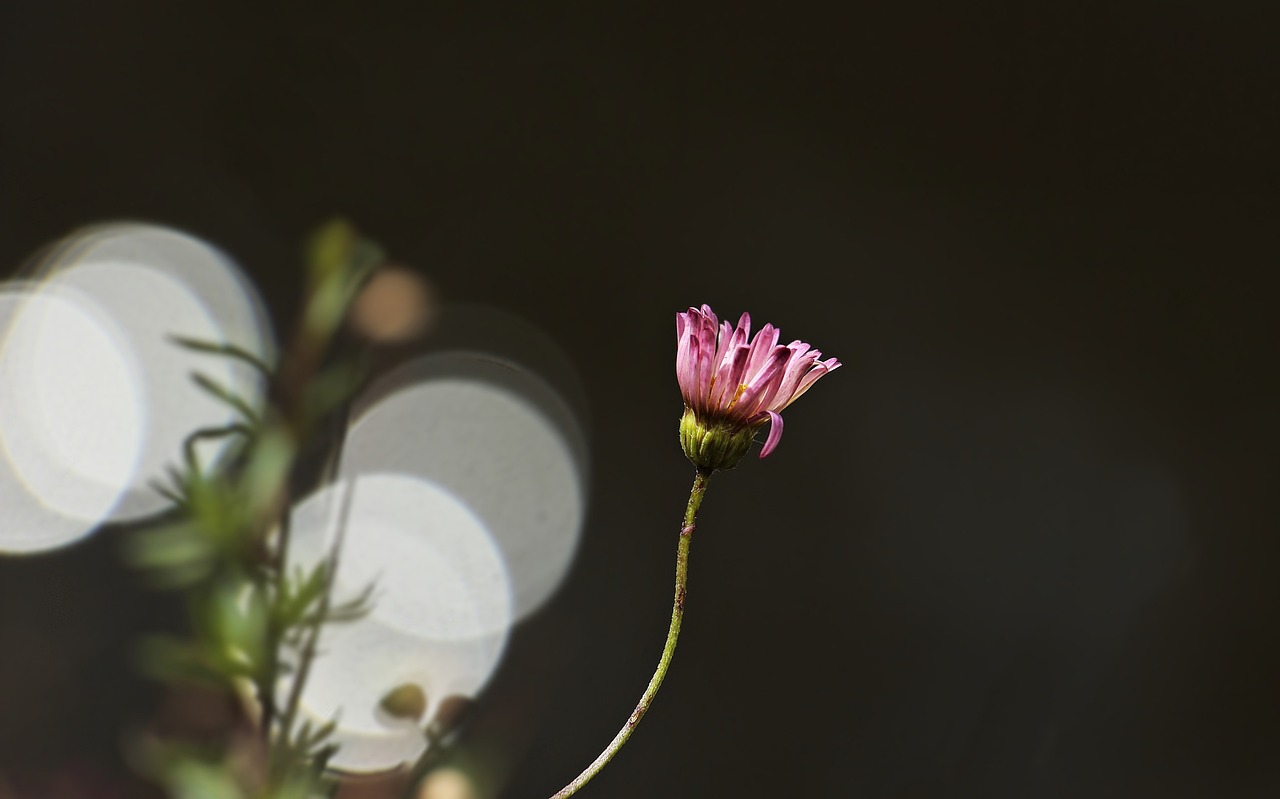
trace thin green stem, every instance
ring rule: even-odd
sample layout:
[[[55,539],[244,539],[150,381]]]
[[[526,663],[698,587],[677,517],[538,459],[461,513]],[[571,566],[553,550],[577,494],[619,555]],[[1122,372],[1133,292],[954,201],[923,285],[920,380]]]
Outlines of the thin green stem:
[[[688,571],[688,556],[697,513],[705,493],[711,472],[699,469],[693,483],[678,543],[674,600],[670,625],[664,648],[656,669],[636,708],[614,738],[589,766],[570,783],[553,795],[550,799],[564,799],[574,794],[589,782],[614,756],[628,740],[641,719],[649,709],[666,675],[676,647],[684,612]]]
[[[275,697],[280,670],[280,644],[284,631],[279,625],[274,612],[269,615],[267,631],[267,651],[271,654],[266,660],[264,671],[257,689],[262,710],[260,734],[270,749],[272,727],[276,720],[277,704]],[[285,508],[280,517],[277,551],[272,557],[274,573],[270,578],[273,583],[271,589],[277,599],[281,596],[287,581],[287,549],[291,525],[291,512]]]
[[[272,752],[288,752],[292,742],[291,737],[304,687],[317,654],[319,638],[331,605],[332,592],[346,534],[354,490],[354,482],[348,482],[345,487],[339,508],[339,519],[334,543],[327,560],[324,588],[320,596],[318,610],[308,629],[300,652],[296,670],[282,714],[277,743]],[[289,763],[280,761],[280,771],[277,776],[284,777],[288,775]]]

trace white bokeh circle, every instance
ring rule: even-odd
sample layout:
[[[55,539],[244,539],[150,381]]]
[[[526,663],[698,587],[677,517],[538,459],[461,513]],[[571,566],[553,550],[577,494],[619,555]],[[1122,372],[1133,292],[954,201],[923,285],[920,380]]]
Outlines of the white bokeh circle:
[[[264,377],[243,361],[178,347],[173,336],[235,346],[270,365],[275,360],[275,344],[260,299],[232,261],[215,248],[185,233],[154,225],[124,222],[78,230],[47,250],[32,270],[38,279],[7,288],[0,313],[0,373],[0,432],[5,442],[6,463],[0,465],[0,492],[9,499],[2,514],[11,531],[0,531],[0,551],[33,552],[64,545],[103,524],[135,521],[168,509],[168,500],[154,488],[181,459],[183,441],[196,430],[224,426],[238,419],[233,409],[192,383],[193,374],[203,375],[254,407],[263,404],[266,387]],[[226,451],[228,438],[204,442],[198,449],[207,467]],[[67,518],[80,520],[73,535]]]
[[[133,480],[142,447],[147,404],[139,389],[139,367],[123,331],[85,295],[67,288],[18,286],[7,287],[0,298],[0,447],[0,551],[26,553],[58,548],[85,537],[109,516]]]
[[[333,599],[336,604],[352,598],[373,583],[372,612],[359,620],[327,625],[300,703],[304,715],[318,724],[338,718],[333,741],[341,746],[330,765],[341,771],[365,773],[390,769],[416,758],[428,744],[420,729],[438,713],[444,701],[452,696],[473,697],[489,679],[502,654],[511,622],[511,595],[504,564],[488,532],[468,509],[437,486],[415,477],[385,472],[366,474],[327,486],[298,503],[290,520],[289,569],[310,568],[340,544]],[[378,707],[388,691],[407,683],[418,685],[428,697],[426,715],[415,724],[389,719]]]
[[[495,540],[511,580],[517,621],[539,608],[561,583],[571,564],[581,533],[586,497],[581,461],[560,419],[567,415],[557,395],[539,377],[516,365],[480,354],[450,352],[421,358],[397,369],[373,385],[358,404],[344,447],[338,474],[349,476],[375,471],[391,471],[413,475],[441,487],[477,517]]]

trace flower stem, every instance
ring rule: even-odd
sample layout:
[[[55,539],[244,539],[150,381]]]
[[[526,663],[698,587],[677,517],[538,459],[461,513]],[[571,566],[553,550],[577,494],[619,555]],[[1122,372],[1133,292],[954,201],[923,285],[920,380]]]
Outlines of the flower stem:
[[[671,620],[666,642],[656,669],[638,704],[626,722],[613,739],[588,767],[571,782],[551,797],[551,799],[564,799],[576,793],[607,764],[628,740],[641,719],[649,709],[664,679],[675,651],[684,612],[688,567],[689,548],[697,514],[712,471],[699,468],[694,479],[678,543],[674,599]]]

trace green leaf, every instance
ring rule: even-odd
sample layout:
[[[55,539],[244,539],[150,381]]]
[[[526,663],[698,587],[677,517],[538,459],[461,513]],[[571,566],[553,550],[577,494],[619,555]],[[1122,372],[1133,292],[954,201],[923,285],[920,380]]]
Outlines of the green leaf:
[[[307,254],[310,289],[303,317],[303,329],[316,341],[325,342],[340,325],[354,294],[383,259],[383,252],[375,243],[361,239],[355,228],[343,219],[336,219],[319,228],[308,241]]]
[[[166,587],[180,587],[193,584],[204,578],[213,570],[217,552],[211,541],[187,519],[153,528],[136,531],[125,543],[124,556],[136,566],[152,571],[152,579]]]
[[[256,425],[259,421],[258,413],[253,409],[248,401],[236,395],[228,389],[206,375],[199,372],[193,372],[190,377],[196,385],[207,393],[234,409],[251,425]]]
[[[175,491],[166,486],[161,482],[157,480],[152,480],[148,482],[148,487],[175,505],[181,507],[185,502],[185,498]]]
[[[228,770],[219,765],[204,763],[194,759],[180,759],[168,768],[165,780],[174,799],[246,799],[244,795]]]
[[[246,676],[256,675],[264,667],[267,641],[267,612],[260,591],[250,582],[233,578],[224,578],[214,589],[209,603],[210,631],[214,637],[219,665],[228,673]]]
[[[253,440],[254,432],[250,426],[243,424],[232,424],[221,427],[200,428],[187,435],[183,443],[183,454],[189,473],[197,475],[203,474],[204,469],[199,461],[196,447],[199,442],[209,440],[215,440],[238,435],[243,437],[247,440]]]
[[[248,351],[233,345],[211,342],[175,335],[169,335],[170,341],[184,348],[194,351],[225,356],[245,363],[252,367],[268,382],[274,380],[274,371],[272,367]]]
[[[348,266],[358,239],[357,231],[346,219],[336,218],[326,223],[313,232],[308,240],[306,249],[308,273],[312,285],[317,286],[327,282],[342,274]]]
[[[353,396],[365,378],[365,371],[355,362],[337,363],[317,374],[306,388],[302,397],[303,409],[302,414],[308,425],[320,419]]]
[[[319,727],[313,727],[310,721],[303,721],[295,738],[295,746],[301,751],[310,753],[327,740],[336,731],[339,718],[336,716]]]
[[[274,611],[275,619],[279,628],[286,629],[299,625],[307,615],[308,610],[322,598],[328,581],[328,562],[322,562],[306,573],[301,567],[295,568],[294,577],[282,580],[281,593],[276,599]]]
[[[373,609],[373,595],[376,588],[376,583],[371,582],[354,598],[330,607],[322,620],[326,623],[339,623],[355,621],[367,616]]]
[[[252,519],[270,510],[282,490],[293,463],[296,447],[292,438],[283,428],[271,427],[260,434],[249,456],[242,479],[244,487],[244,507]]]

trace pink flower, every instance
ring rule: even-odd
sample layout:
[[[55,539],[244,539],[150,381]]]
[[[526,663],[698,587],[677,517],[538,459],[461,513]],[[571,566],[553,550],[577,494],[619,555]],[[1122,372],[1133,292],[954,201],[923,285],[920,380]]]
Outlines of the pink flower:
[[[682,420],[681,437],[686,453],[697,466],[714,469],[731,468],[749,447],[754,434],[768,420],[771,428],[759,457],[766,457],[776,448],[784,428],[780,412],[806,392],[819,378],[841,366],[837,359],[820,360],[821,352],[798,340],[781,347],[778,329],[767,323],[752,339],[749,314],[743,312],[735,329],[728,321],[721,323],[708,305],[677,314],[677,377],[686,407],[686,420]],[[707,433],[718,433],[720,441],[706,441]]]

